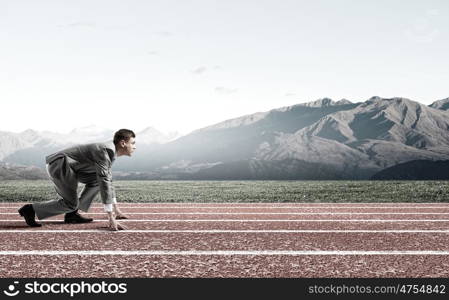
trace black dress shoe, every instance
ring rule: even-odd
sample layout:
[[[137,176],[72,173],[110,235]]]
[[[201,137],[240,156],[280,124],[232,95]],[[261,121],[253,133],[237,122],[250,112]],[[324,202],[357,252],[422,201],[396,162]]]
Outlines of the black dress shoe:
[[[27,224],[31,227],[41,227],[42,225],[36,222],[35,219],[35,212],[31,204],[26,204],[18,210],[19,214],[23,217],[24,217]]]
[[[91,222],[94,220],[91,218],[86,218],[82,216],[78,213],[78,210],[76,210],[76,211],[68,213],[65,214],[64,221],[66,223],[86,223]]]

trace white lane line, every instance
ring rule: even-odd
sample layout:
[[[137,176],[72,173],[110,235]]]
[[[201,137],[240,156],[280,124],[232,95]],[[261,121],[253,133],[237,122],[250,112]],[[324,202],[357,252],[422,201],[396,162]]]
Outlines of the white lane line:
[[[118,205],[124,209],[132,208],[130,209],[194,209],[192,208],[201,209],[207,209],[211,208],[220,209],[321,209],[325,208],[330,209],[395,209],[449,209],[449,205],[447,206],[390,206],[386,207],[366,206],[317,206],[253,206],[128,206]],[[4,208],[7,209],[16,209],[20,208],[20,205],[16,206],[0,206],[0,209]],[[99,206],[92,206],[91,209],[103,209],[103,207]]]
[[[106,229],[102,230],[98,229],[72,230],[32,230],[28,229],[20,230],[14,230],[0,230],[0,233],[118,233],[116,232],[123,233],[440,233],[449,234],[449,230],[127,230],[112,232]]]
[[[288,202],[290,201],[282,202],[125,202],[117,202],[121,205],[159,205],[163,206],[170,205],[182,206],[199,205],[209,205],[213,206],[232,205],[240,205],[244,206],[249,205],[258,205],[262,206],[271,205],[311,205],[315,206],[330,205],[374,205],[387,205],[391,206],[402,205],[409,205],[413,206],[424,205],[444,205],[449,204],[449,202],[309,202]],[[0,206],[5,205],[20,205],[29,204],[35,202],[21,202],[1,201]],[[102,204],[97,202],[98,203],[92,203],[92,206],[97,206],[102,207]]]
[[[124,219],[119,222],[155,222],[159,223],[168,222],[379,222],[383,223],[406,222],[449,222],[449,219],[249,219],[245,220],[239,219]],[[46,222],[52,223],[59,222],[63,223],[65,221],[62,219],[52,219],[48,220],[39,220],[39,222],[47,223]],[[25,219],[2,219],[0,222],[23,222]],[[107,222],[107,219],[97,219],[92,222]]]
[[[334,208],[387,208],[445,208],[449,208],[449,203],[443,203],[400,203],[396,204],[390,203],[314,203],[264,203],[266,204],[258,203],[215,203],[187,203],[183,204],[169,203],[119,203],[119,206],[126,208],[196,208],[194,207],[203,208],[228,208],[226,207],[234,208],[249,208],[253,207],[258,208],[323,208],[327,207]],[[28,204],[32,204],[31,203],[0,203],[0,208],[16,208]],[[93,204],[90,208],[103,208],[103,204]]]
[[[449,213],[441,213],[431,212],[433,213],[419,212],[402,213],[390,212],[386,213],[382,212],[367,213],[357,212],[303,212],[299,213],[281,212],[273,212],[269,213],[263,212],[124,212],[128,215],[449,215]],[[88,215],[105,215],[104,211],[103,213],[97,212],[99,213],[82,213]],[[0,213],[0,215],[19,215],[16,211],[15,213]]]
[[[197,251],[193,250],[187,251],[153,250],[148,251],[140,250],[134,251],[102,250],[80,251],[57,251],[35,250],[31,250],[29,251],[0,251],[0,255],[7,256],[7,255],[20,256],[30,255],[49,256],[74,255],[79,256],[101,256],[105,255],[112,256],[146,256],[150,255],[161,256],[173,255],[180,256],[209,256],[213,255],[218,256],[244,255],[259,256],[271,256],[275,255],[286,256],[313,256],[317,255],[328,256],[352,256],[357,255],[361,256],[384,255],[412,255],[416,256],[433,255],[438,255],[445,256],[449,255],[449,251],[434,251],[430,250],[420,251],[338,251],[325,251],[317,250],[313,251],[277,250],[224,250],[202,251]]]

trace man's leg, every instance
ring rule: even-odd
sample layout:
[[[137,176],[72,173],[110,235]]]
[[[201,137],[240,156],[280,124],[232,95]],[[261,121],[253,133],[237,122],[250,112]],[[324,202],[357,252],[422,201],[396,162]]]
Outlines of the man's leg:
[[[75,211],[66,214],[64,218],[65,223],[86,223],[94,221],[92,218],[87,218],[83,216],[78,213],[78,209],[80,209],[87,212],[92,202],[99,194],[99,186],[96,180],[96,175],[88,174],[90,175],[82,174],[77,174],[79,182],[86,183],[80,195],[78,203],[78,207]]]
[[[84,187],[80,195],[79,200],[79,207],[82,211],[87,212],[89,209],[93,201],[98,197],[99,197],[99,186],[97,182],[92,182],[94,183],[87,183]]]
[[[78,208],[78,198],[77,191],[78,181],[76,175],[67,162],[65,158],[60,158],[49,164],[47,170],[49,175],[55,186],[55,190],[62,199],[49,201],[40,203],[33,203],[32,206],[38,219],[44,219],[53,216],[74,211]]]

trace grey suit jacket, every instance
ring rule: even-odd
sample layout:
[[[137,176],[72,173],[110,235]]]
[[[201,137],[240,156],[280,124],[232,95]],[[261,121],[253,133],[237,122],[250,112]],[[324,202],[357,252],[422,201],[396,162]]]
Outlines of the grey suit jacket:
[[[77,175],[82,183],[93,184],[97,182],[99,186],[102,202],[105,204],[113,203],[113,199],[115,196],[115,192],[112,183],[112,164],[116,158],[115,146],[112,141],[105,143],[94,143],[74,146],[57,152],[46,157],[46,163],[49,164],[55,160],[65,156],[70,167]]]

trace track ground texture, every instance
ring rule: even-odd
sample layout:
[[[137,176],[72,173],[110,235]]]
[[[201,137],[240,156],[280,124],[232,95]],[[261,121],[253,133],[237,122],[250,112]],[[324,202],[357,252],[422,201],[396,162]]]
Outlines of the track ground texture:
[[[0,277],[10,278],[47,277],[252,277],[449,277],[449,203],[443,203],[318,203],[123,203],[120,208],[131,218],[123,221],[130,230],[115,232],[108,231],[106,216],[100,204],[94,204],[86,215],[94,218],[94,222],[87,224],[64,224],[61,215],[41,221],[43,226],[39,228],[28,228],[16,211],[23,203],[2,203],[0,205]]]

